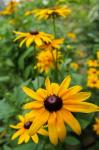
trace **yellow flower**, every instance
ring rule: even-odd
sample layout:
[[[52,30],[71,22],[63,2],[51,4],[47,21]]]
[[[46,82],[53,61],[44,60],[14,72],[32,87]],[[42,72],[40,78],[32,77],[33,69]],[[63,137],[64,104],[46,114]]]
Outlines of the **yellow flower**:
[[[76,41],[77,38],[75,33],[72,32],[68,32],[67,34],[68,38],[72,39],[70,40]]]
[[[10,125],[10,127],[16,129],[17,130],[15,134],[14,132],[14,136],[13,134],[12,139],[13,140],[18,137],[19,137],[18,144],[20,144],[24,142],[27,143],[28,142],[30,138],[36,143],[38,143],[39,138],[38,137],[37,133],[42,135],[46,135],[47,137],[48,133],[48,132],[42,128],[39,129],[35,134],[31,135],[29,133],[29,129],[33,123],[33,117],[31,118],[29,113],[24,116],[19,115],[19,118],[20,122],[16,125]]]
[[[88,60],[87,63],[88,66],[91,67],[98,67],[99,65],[97,60]]]
[[[14,33],[18,35],[14,41],[15,41],[20,39],[21,41],[19,46],[22,47],[22,46],[26,41],[26,47],[28,47],[33,43],[34,43],[38,46],[40,46],[45,43],[44,42],[48,43],[52,41],[51,40],[54,38],[53,35],[42,32],[35,31],[26,33],[22,32],[18,32],[14,31]]]
[[[47,50],[58,49],[60,48],[60,44],[62,44],[64,40],[65,39],[62,38],[58,39],[53,39],[52,41],[48,43],[43,43],[45,44],[39,47],[39,48],[43,50]]]
[[[93,75],[89,76],[88,77],[87,86],[93,88],[99,88],[99,78],[97,76]]]
[[[53,16],[55,17],[59,17],[60,16],[64,17],[68,16],[71,12],[71,11],[68,7],[64,6],[66,7],[59,6],[61,7],[56,6],[56,7],[51,8],[37,9],[33,11],[32,11],[35,16],[39,19],[47,19]]]
[[[18,4],[18,2],[14,1],[10,1],[6,7],[3,11],[0,11],[0,15],[10,15],[14,13],[16,9],[16,7]]]
[[[23,91],[35,101],[33,101],[24,105],[23,108],[32,110],[32,113],[35,119],[33,125],[31,125],[29,132],[33,134],[37,132],[37,130],[41,127],[46,123],[48,124],[48,130],[49,136],[51,143],[55,144],[55,146],[58,142],[58,138],[61,141],[63,141],[66,135],[66,128],[64,123],[71,127],[74,132],[79,135],[81,134],[81,128],[79,123],[76,119],[73,114],[75,112],[89,113],[97,111],[99,111],[99,107],[93,104],[84,101],[91,96],[89,92],[80,92],[82,88],[81,86],[74,86],[70,88],[68,88],[70,84],[71,80],[70,76],[67,76],[62,82],[60,85],[56,83],[51,83],[48,77],[45,82],[45,84],[46,89],[39,88],[36,92],[31,89],[27,87],[23,87]]]
[[[96,121],[94,125],[93,126],[93,130],[97,133],[95,134],[99,135],[99,118],[96,118]]]
[[[73,62],[71,64],[70,62],[70,67],[76,71],[79,67],[79,65],[77,63]]]
[[[99,71],[94,68],[89,68],[88,73],[90,75],[94,75],[92,76],[97,75],[95,76],[99,75]]]
[[[49,51],[51,50],[45,50],[47,51],[43,51],[39,52],[39,53],[36,58],[37,58],[37,65],[34,67],[36,68],[40,71],[38,72],[42,72],[45,71],[46,73],[52,68],[54,68],[56,60],[58,63],[59,58],[60,60],[61,54],[58,50],[58,53],[57,50]]]

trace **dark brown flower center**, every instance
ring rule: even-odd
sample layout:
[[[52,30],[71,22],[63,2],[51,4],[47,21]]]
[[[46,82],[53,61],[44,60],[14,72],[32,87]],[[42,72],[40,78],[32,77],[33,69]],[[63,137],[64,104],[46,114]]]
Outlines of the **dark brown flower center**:
[[[37,31],[31,31],[30,34],[35,35],[39,34],[39,32]]]
[[[63,105],[62,100],[61,98],[55,95],[53,95],[48,97],[47,97],[45,101],[44,100],[44,105],[47,110],[51,112],[60,110],[62,106]]]
[[[24,125],[24,128],[27,129],[29,129],[32,123],[30,120],[28,123],[27,121]]]

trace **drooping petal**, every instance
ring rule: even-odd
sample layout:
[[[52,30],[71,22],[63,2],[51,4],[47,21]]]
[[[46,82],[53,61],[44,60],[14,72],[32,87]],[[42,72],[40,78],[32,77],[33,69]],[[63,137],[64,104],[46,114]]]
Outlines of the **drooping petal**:
[[[55,112],[54,112],[50,114],[48,121],[48,127],[49,137],[52,144],[56,145],[58,142],[58,136],[56,126],[56,116]]]
[[[28,103],[23,106],[24,109],[34,109],[43,107],[43,104],[42,103],[37,101],[33,101],[33,102]]]
[[[30,135],[31,135],[35,134],[38,130],[39,129],[48,121],[49,113],[49,112],[43,109],[41,111],[35,118],[32,125],[31,126],[29,130]]]
[[[29,141],[30,137],[27,133],[25,136],[25,143],[27,143]]]
[[[65,97],[66,96],[63,97],[64,101],[64,103],[65,103],[74,102],[72,103],[79,101],[77,102],[81,102],[87,99],[91,96],[91,93],[89,92],[79,92],[79,93],[72,95],[68,97],[67,96]]]
[[[72,102],[70,103],[69,103],[65,105],[64,106],[65,109],[71,112],[76,112],[89,113],[99,111],[99,107],[96,105],[91,103],[83,102],[73,102],[75,103]]]
[[[35,37],[34,40],[36,44],[36,45],[40,46],[44,43],[42,41],[39,37]]]
[[[26,43],[26,47],[28,47],[32,44],[34,40],[33,36],[29,36],[31,37],[27,39]]]
[[[43,99],[39,96],[35,93],[37,92],[35,92],[29,88],[27,87],[22,87],[23,91],[30,97],[38,101],[42,101]]]
[[[63,142],[66,136],[66,128],[64,124],[63,118],[61,112],[57,112],[57,121],[56,125],[58,136],[61,142]]]
[[[37,144],[39,140],[38,136],[39,135],[35,134],[32,136],[31,137],[34,143],[35,142]]]
[[[22,128],[23,124],[24,123],[19,123],[16,125],[10,125],[11,128],[17,129]]]
[[[15,133],[14,134],[11,139],[13,140],[19,136],[24,133],[24,129],[23,128],[19,130]]]
[[[73,131],[77,134],[80,135],[81,133],[81,128],[79,123],[76,119],[72,114],[72,113],[64,109],[61,110],[61,111],[63,118],[64,122],[69,126],[70,126]]]
[[[62,82],[59,89],[58,94],[61,98],[61,95],[63,92],[64,91],[69,87],[71,80],[70,76],[67,76]]]

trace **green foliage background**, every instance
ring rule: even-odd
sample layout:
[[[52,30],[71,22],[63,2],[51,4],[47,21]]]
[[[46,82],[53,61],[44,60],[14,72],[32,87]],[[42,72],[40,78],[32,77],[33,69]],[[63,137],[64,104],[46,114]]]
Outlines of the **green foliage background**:
[[[17,141],[11,141],[11,136],[13,133],[12,129],[9,128],[9,125],[17,122],[17,115],[23,112],[21,108],[23,104],[29,100],[23,92],[22,93],[21,86],[24,85],[28,85],[36,90],[38,87],[37,82],[37,78],[39,79],[40,83],[39,87],[44,86],[44,78],[46,75],[40,74],[38,78],[33,68],[34,61],[33,56],[33,48],[31,47],[27,49],[26,47],[19,48],[19,42],[13,42],[15,36],[13,33],[14,30],[28,32],[34,29],[46,32],[53,33],[53,29],[51,23],[49,27],[50,21],[40,21],[36,20],[33,16],[26,16],[24,15],[26,11],[31,9],[48,7],[53,6],[57,4],[64,5],[68,5],[72,10],[72,14],[68,18],[63,20],[61,19],[57,20],[57,37],[66,37],[67,39],[62,48],[66,51],[66,56],[64,52],[64,63],[62,66],[62,75],[59,79],[61,82],[67,74],[71,74],[72,78],[72,85],[79,84],[84,86],[84,90],[91,90],[86,87],[86,71],[87,67],[86,66],[85,61],[90,58],[96,58],[96,53],[99,49],[99,4],[98,0],[47,0],[46,5],[42,0],[32,1],[33,2],[26,1],[20,5],[18,9],[15,13],[10,16],[0,16],[0,150],[26,150],[30,149],[37,150],[56,150],[54,149],[61,150],[70,149],[77,150],[82,149],[99,150],[99,144],[98,142],[99,138],[93,133],[92,129],[92,125],[96,114],[82,114],[76,115],[82,127],[83,131],[81,136],[79,137],[72,133],[68,127],[69,132],[66,138],[64,143],[59,143],[59,146],[54,146],[49,142],[48,138],[40,138],[40,142],[36,145],[32,141],[27,144],[17,145]],[[73,61],[83,64],[78,72],[68,68],[68,64]],[[92,90],[92,95],[90,101],[99,105],[98,90]],[[69,40],[66,36],[67,32],[72,32],[76,33],[77,37],[77,42],[73,42]],[[85,54],[84,58],[80,58],[74,54],[77,49],[82,50]],[[15,20],[15,24],[11,24],[11,20]],[[49,77],[54,81],[54,75]],[[69,44],[72,48],[67,48]],[[49,29],[46,28],[48,25]]]

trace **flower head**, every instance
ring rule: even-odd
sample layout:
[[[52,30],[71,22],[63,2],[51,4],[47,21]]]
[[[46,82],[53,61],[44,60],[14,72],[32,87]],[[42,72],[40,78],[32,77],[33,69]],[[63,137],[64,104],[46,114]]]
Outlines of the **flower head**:
[[[39,19],[47,19],[53,17],[51,16],[58,17],[60,16],[64,17],[68,16],[71,12],[71,11],[68,7],[64,6],[66,7],[59,6],[61,7],[56,6],[56,7],[51,8],[37,9],[31,12]]]
[[[91,88],[99,88],[99,77],[95,75],[91,75],[89,76],[88,77],[87,86]]]
[[[48,77],[45,82],[45,89],[39,88],[36,92],[31,89],[27,87],[23,87],[23,91],[35,101],[33,101],[24,105],[24,109],[28,109],[32,110],[32,113],[34,117],[34,122],[31,126],[29,130],[30,134],[32,133],[32,134],[36,133],[38,129],[44,125],[46,123],[48,124],[48,128],[49,136],[51,142],[56,145],[58,143],[58,139],[61,141],[63,141],[66,135],[66,130],[65,123],[70,126],[75,133],[79,135],[81,132],[81,128],[79,123],[76,119],[72,113],[75,112],[89,113],[97,111],[99,111],[99,110],[98,106],[95,105],[84,101],[91,96],[89,92],[80,92],[82,88],[81,86],[74,86],[70,88],[68,88],[70,84],[71,80],[70,76],[67,76],[62,82],[61,84],[55,83],[51,83]]]
[[[14,132],[14,136],[13,134],[12,139],[13,140],[19,136],[18,144],[20,144],[24,142],[27,143],[28,142],[30,138],[36,143],[38,143],[38,139],[39,141],[37,133],[43,135],[48,135],[48,132],[42,128],[39,129],[35,134],[31,135],[29,133],[29,129],[33,123],[33,117],[30,117],[30,114],[27,114],[24,116],[19,115],[19,118],[20,122],[16,125],[10,125],[10,127],[16,129],[17,130],[15,134]]]
[[[53,50],[53,51],[48,50],[44,51],[44,50],[40,52],[39,52],[37,56],[37,63],[35,67],[36,68],[41,72],[43,72],[43,71],[47,73],[50,69],[54,68],[56,60],[58,62],[60,60],[61,56],[61,54],[59,50],[57,54],[57,50]]]
[[[22,32],[18,32],[14,31],[14,33],[16,33],[18,35],[14,41],[19,40],[20,38],[21,42],[19,46],[22,47],[22,46],[26,41],[26,46],[28,47],[33,43],[34,43],[38,46],[40,46],[44,44],[44,42],[48,43],[52,41],[51,40],[54,38],[53,35],[48,34],[43,32],[34,31],[26,33]]]
[[[96,60],[91,60],[91,59],[87,61],[88,66],[91,67],[98,67],[99,65],[98,61]]]
[[[76,72],[79,67],[79,64],[75,63],[76,62],[71,62],[70,64],[70,68],[74,69]]]
[[[94,125],[93,126],[93,130],[97,133],[95,134],[99,135],[99,118],[96,118],[96,121]]]

